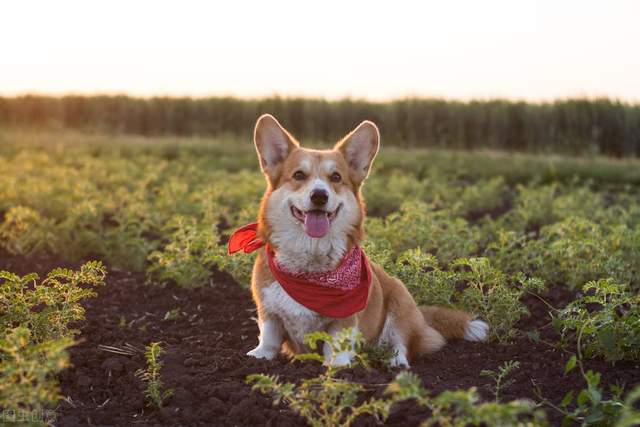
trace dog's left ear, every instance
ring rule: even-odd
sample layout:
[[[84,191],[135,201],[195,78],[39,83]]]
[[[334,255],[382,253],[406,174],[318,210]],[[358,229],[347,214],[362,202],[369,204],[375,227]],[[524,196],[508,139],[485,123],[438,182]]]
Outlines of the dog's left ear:
[[[362,183],[369,173],[370,167],[378,151],[379,147],[380,135],[377,127],[372,121],[364,121],[340,141],[336,145],[334,149],[342,153],[342,154],[348,162],[351,170],[352,177],[358,184]]]

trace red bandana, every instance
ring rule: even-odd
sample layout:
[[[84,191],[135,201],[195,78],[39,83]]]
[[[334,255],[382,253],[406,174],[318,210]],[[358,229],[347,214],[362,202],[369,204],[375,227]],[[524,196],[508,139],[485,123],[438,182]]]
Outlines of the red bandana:
[[[296,273],[288,272],[280,267],[274,257],[273,253],[267,244],[266,252],[270,271],[286,292],[295,300],[306,307],[326,317],[343,318],[354,314],[364,309],[367,301],[372,274],[368,260],[361,248],[357,245],[353,246],[334,271],[326,272]],[[242,250],[246,253],[253,252],[266,244],[257,237],[257,223],[251,223],[235,231],[231,236],[228,243],[228,253],[232,254]]]

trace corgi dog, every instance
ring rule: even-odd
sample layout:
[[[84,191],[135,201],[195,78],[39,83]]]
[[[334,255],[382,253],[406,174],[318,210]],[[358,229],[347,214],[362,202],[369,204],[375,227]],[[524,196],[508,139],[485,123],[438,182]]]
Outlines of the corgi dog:
[[[380,136],[376,124],[365,120],[331,149],[319,150],[301,147],[294,137],[271,115],[263,115],[256,121],[254,140],[261,168],[266,178],[267,188],[261,202],[258,221],[248,232],[254,234],[243,241],[245,252],[259,250],[253,269],[251,287],[258,314],[259,344],[246,354],[258,358],[272,359],[282,351],[292,354],[308,351],[303,341],[305,334],[316,331],[324,331],[334,336],[345,328],[354,328],[369,342],[392,347],[394,354],[391,366],[408,367],[411,360],[423,354],[438,351],[449,338],[481,341],[486,338],[489,325],[462,311],[434,306],[418,306],[402,282],[390,276],[379,266],[369,261],[359,247],[364,232],[365,206],[361,193],[361,186],[368,175],[379,148]],[[336,365],[349,365],[354,353],[346,351],[332,356],[330,345],[325,344],[323,351],[326,362]],[[316,297],[314,291],[325,292]]]

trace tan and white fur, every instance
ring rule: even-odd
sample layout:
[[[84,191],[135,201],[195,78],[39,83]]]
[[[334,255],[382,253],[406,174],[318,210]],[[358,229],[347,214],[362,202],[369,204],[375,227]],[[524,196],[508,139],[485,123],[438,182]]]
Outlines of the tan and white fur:
[[[273,249],[277,263],[290,272],[313,272],[333,270],[351,247],[362,239],[365,209],[360,190],[379,148],[379,131],[374,123],[366,120],[329,150],[304,149],[271,115],[263,115],[258,119],[253,136],[261,167],[269,183],[260,207],[258,234]],[[253,270],[252,292],[257,308],[260,333],[258,346],[249,352],[249,356],[271,359],[282,350],[293,354],[307,350],[303,342],[304,335],[314,331],[326,331],[333,335],[347,327],[356,328],[367,341],[391,346],[396,355],[390,364],[409,367],[410,360],[422,354],[437,351],[450,339],[485,340],[488,324],[462,311],[433,306],[418,307],[402,282],[390,276],[378,265],[371,263],[373,276],[367,304],[364,310],[346,318],[324,317],[293,300],[273,277],[266,262],[265,248],[260,248]],[[320,209],[331,220],[328,232],[321,237],[311,237],[305,230],[304,218],[312,212],[317,214]],[[348,352],[331,356],[330,346],[324,345],[325,360],[337,365],[349,365],[352,355]]]

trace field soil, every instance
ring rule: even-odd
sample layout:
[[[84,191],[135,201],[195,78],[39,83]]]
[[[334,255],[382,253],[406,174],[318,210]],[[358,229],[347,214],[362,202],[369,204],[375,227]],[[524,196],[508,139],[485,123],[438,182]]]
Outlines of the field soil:
[[[272,361],[257,360],[244,355],[257,344],[258,329],[254,319],[256,315],[249,291],[241,287],[226,275],[214,271],[209,286],[193,290],[147,284],[144,275],[110,270],[106,286],[98,289],[98,296],[85,302],[87,320],[76,326],[81,330],[78,344],[69,350],[72,367],[61,373],[60,382],[63,399],[57,409],[57,425],[140,426],[216,425],[227,426],[300,426],[305,422],[285,406],[274,407],[270,398],[251,391],[244,378],[253,373],[269,373],[289,381],[319,374],[323,368],[312,362],[291,362],[282,356]],[[536,297],[528,296],[525,301],[533,314],[519,323],[521,331],[539,330],[542,340],[536,344],[524,335],[510,345],[452,342],[439,352],[413,361],[411,369],[434,394],[447,390],[464,389],[475,386],[486,400],[494,398],[488,388],[492,380],[479,376],[483,369],[496,370],[504,361],[517,360],[522,365],[513,376],[515,383],[503,392],[502,399],[526,398],[538,401],[534,389],[553,402],[559,402],[567,391],[581,389],[584,384],[578,373],[562,374],[570,354],[549,344],[557,338],[549,326],[548,307]],[[146,344],[160,341],[164,349],[162,376],[166,386],[174,390],[174,394],[160,410],[147,406],[143,393],[144,385],[136,376],[136,371],[145,366],[143,351]],[[619,363],[614,366],[603,361],[589,361],[586,367],[602,372],[604,385],[619,384],[629,388],[640,382],[640,369],[636,363]],[[371,395],[381,395],[385,384],[393,379],[399,370],[383,371],[354,368],[343,371],[343,377],[367,384]],[[25,260],[0,254],[0,268],[23,274],[33,271],[45,273],[52,267],[66,264],[60,260],[42,259]],[[413,402],[405,402],[394,407],[386,426],[415,426],[429,416],[428,411]],[[571,295],[557,287],[543,298],[552,305],[558,308],[570,300]],[[560,425],[560,416],[549,409],[548,415],[552,425]],[[374,418],[360,418],[357,425],[380,425]],[[128,350],[128,355],[116,354],[103,345]],[[174,316],[164,317],[173,310]]]

